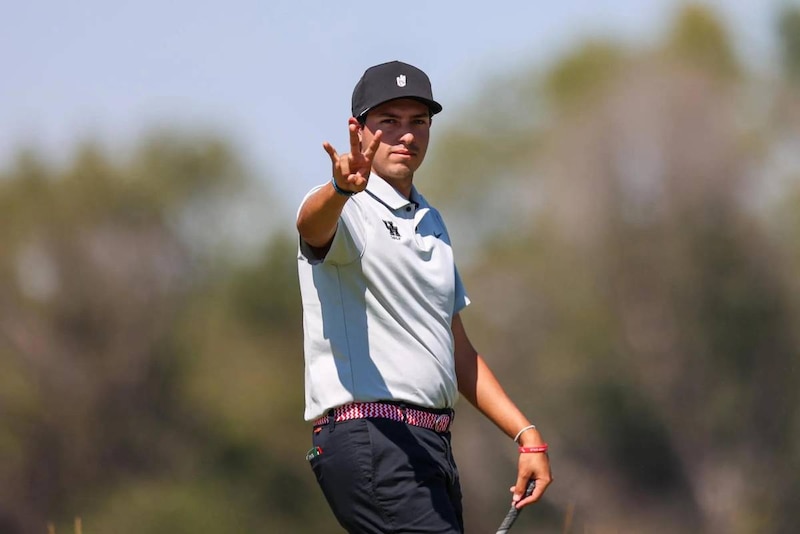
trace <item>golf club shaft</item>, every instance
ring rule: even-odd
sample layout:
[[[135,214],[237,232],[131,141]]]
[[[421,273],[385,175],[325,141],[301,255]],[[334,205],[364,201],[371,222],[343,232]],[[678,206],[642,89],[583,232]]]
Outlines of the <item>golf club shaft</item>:
[[[516,508],[516,507],[513,503],[505,518],[498,529],[496,534],[506,534],[516,520],[521,510]],[[535,480],[531,479],[528,483],[523,498],[530,496],[535,487]]]

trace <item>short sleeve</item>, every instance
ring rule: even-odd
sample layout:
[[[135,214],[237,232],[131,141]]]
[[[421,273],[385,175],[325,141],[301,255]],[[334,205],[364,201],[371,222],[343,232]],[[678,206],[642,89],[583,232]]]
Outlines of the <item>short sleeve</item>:
[[[470,304],[470,300],[466,292],[457,267],[454,266],[455,272],[455,281],[454,304],[453,315],[458,313]]]
[[[334,265],[342,265],[351,263],[360,257],[364,250],[365,236],[364,220],[361,214],[361,209],[355,199],[351,199],[345,204],[339,219],[332,243],[326,254],[322,257],[300,237],[299,242],[299,257],[312,264],[323,263]],[[298,214],[309,197],[321,188],[324,184],[314,188],[305,196],[298,209]]]

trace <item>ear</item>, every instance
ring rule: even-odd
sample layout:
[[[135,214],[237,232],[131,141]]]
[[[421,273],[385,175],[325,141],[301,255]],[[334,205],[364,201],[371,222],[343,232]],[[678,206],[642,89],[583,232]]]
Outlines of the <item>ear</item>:
[[[351,117],[347,122],[351,125],[356,125],[357,129],[358,138],[362,148],[363,148],[363,130],[365,126],[355,118]]]

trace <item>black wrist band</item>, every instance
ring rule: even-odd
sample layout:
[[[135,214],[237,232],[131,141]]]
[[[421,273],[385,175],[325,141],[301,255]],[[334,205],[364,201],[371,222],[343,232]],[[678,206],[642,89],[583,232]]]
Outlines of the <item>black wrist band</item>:
[[[332,178],[331,183],[334,189],[338,194],[346,197],[350,197],[357,193],[354,191],[348,191],[340,188],[337,184],[334,178]]]

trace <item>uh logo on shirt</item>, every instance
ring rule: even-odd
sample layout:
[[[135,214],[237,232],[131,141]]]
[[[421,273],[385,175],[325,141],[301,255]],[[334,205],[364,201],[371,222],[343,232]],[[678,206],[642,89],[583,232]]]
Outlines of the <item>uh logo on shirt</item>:
[[[391,238],[396,240],[400,240],[400,235],[399,230],[392,221],[382,220],[384,224],[389,232]]]

